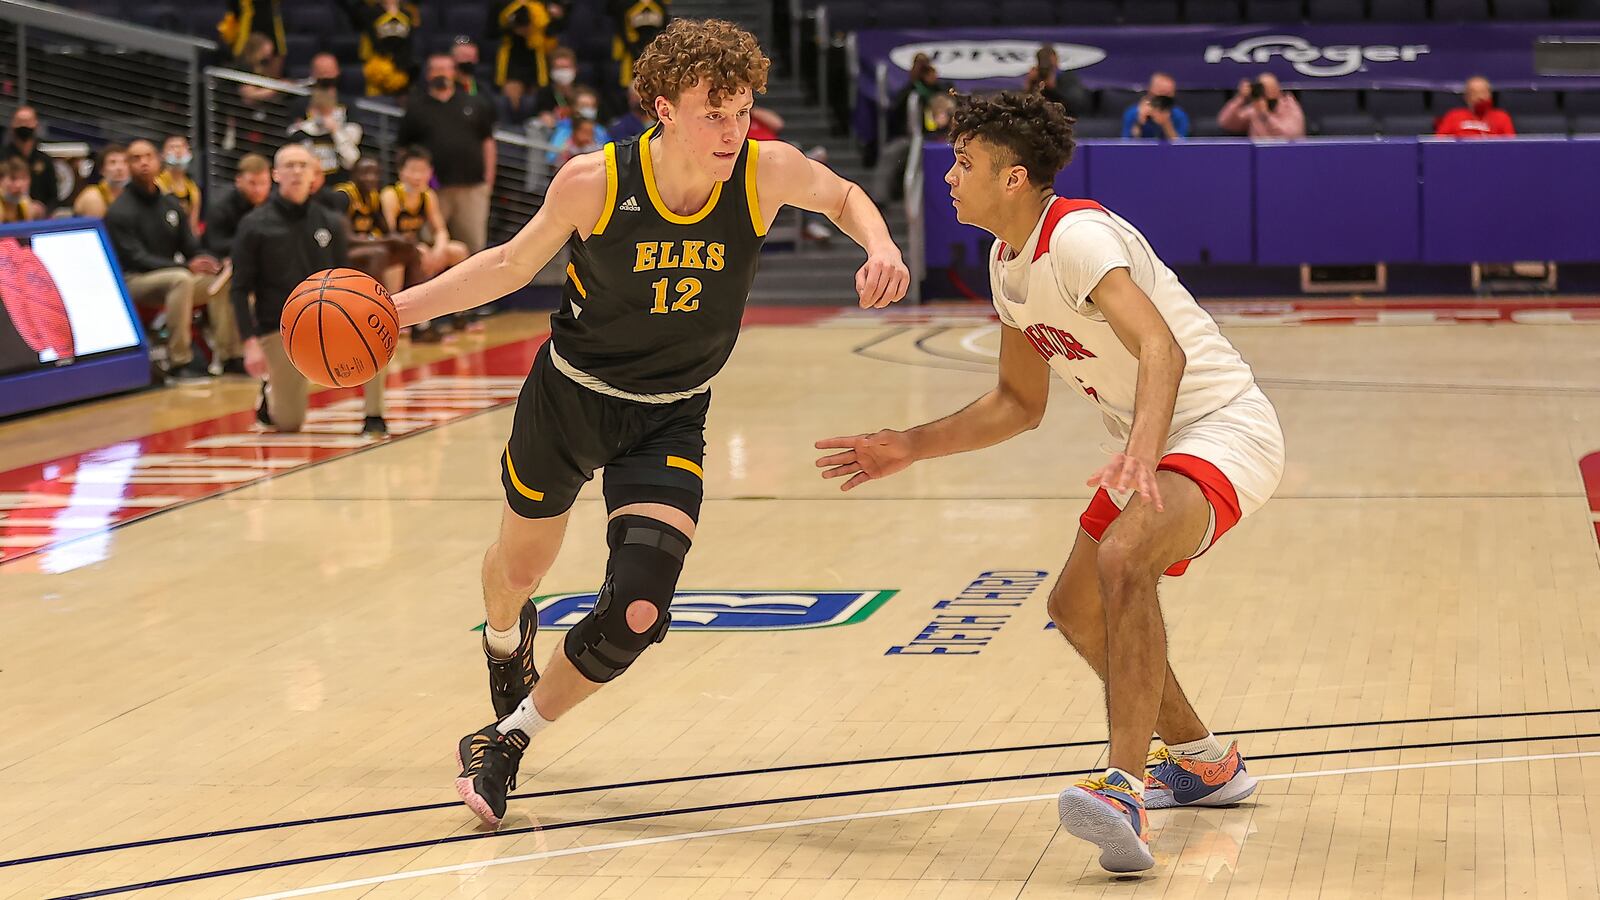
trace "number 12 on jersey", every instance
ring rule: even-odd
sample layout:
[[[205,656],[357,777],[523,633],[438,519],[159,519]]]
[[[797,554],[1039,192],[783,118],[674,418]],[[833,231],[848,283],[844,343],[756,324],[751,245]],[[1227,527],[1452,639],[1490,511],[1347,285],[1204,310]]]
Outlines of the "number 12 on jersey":
[[[698,278],[688,277],[679,280],[673,287],[678,297],[668,307],[668,294],[669,278],[661,278],[652,283],[654,294],[654,302],[651,310],[651,314],[667,314],[671,312],[695,312],[700,306],[698,297],[702,290],[702,283]]]

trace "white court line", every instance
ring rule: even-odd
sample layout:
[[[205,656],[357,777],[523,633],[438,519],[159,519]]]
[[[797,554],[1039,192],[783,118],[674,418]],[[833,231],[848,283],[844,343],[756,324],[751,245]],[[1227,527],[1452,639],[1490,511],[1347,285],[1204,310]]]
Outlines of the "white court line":
[[[997,324],[991,324],[971,329],[968,334],[963,337],[960,342],[961,347],[974,355],[983,359],[994,359],[994,351],[988,348],[979,347],[977,343],[980,339],[986,338],[999,330],[1001,326]]]
[[[1058,792],[903,808],[767,823],[612,842],[390,874],[308,887],[253,897],[248,900],[281,900],[403,880],[482,869],[487,867],[738,834],[941,811],[1056,800]],[[1501,763],[1600,757],[1600,751],[1577,752],[1501,757],[1483,759],[1383,765],[1256,776],[1258,781],[1283,780],[1446,767],[1488,765]]]

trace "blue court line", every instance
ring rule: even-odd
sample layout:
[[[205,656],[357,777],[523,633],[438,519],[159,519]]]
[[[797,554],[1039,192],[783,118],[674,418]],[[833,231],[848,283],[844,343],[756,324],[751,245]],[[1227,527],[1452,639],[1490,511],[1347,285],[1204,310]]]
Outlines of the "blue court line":
[[[1103,740],[1017,745],[993,748],[944,751],[766,767],[686,775],[514,794],[508,799],[525,800],[682,783],[886,763],[893,763],[1007,753],[1097,747],[1105,745]],[[57,852],[0,861],[0,869],[76,857],[273,830],[453,808],[460,805],[458,801],[441,802],[282,821],[140,840]],[[1591,714],[1600,713],[1600,708],[1460,715],[1229,730],[1222,733],[1231,736],[1432,723]]]
[[[732,810],[911,791],[1001,783],[1090,774],[1098,769],[1077,769],[896,785],[652,811],[460,835],[251,864],[117,886],[52,898],[52,900],[80,900],[302,865],[518,835]],[[1251,757],[1257,761],[1455,747],[1600,738],[1600,732],[1385,745],[1262,755]]]

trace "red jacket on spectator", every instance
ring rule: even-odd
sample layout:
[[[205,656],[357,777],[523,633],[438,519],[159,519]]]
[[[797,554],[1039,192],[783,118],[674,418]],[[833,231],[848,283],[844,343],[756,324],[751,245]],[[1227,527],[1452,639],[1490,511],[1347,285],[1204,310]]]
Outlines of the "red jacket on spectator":
[[[1457,107],[1440,118],[1436,126],[1436,136],[1464,138],[1495,136],[1516,136],[1511,116],[1502,109],[1488,107],[1481,112],[1465,107]]]

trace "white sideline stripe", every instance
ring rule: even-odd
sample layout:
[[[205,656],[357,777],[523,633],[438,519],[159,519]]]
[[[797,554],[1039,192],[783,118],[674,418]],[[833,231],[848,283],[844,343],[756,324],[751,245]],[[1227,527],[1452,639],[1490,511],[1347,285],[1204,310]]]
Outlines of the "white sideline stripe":
[[[396,873],[308,887],[252,897],[248,900],[280,900],[417,878],[456,873],[495,866],[738,834],[942,811],[1055,800],[1059,793],[1051,793],[921,806],[793,820],[619,841]],[[1255,776],[1258,781],[1283,780],[1461,766],[1478,766],[1504,763],[1600,757],[1600,750],[1478,759],[1382,765]]]

